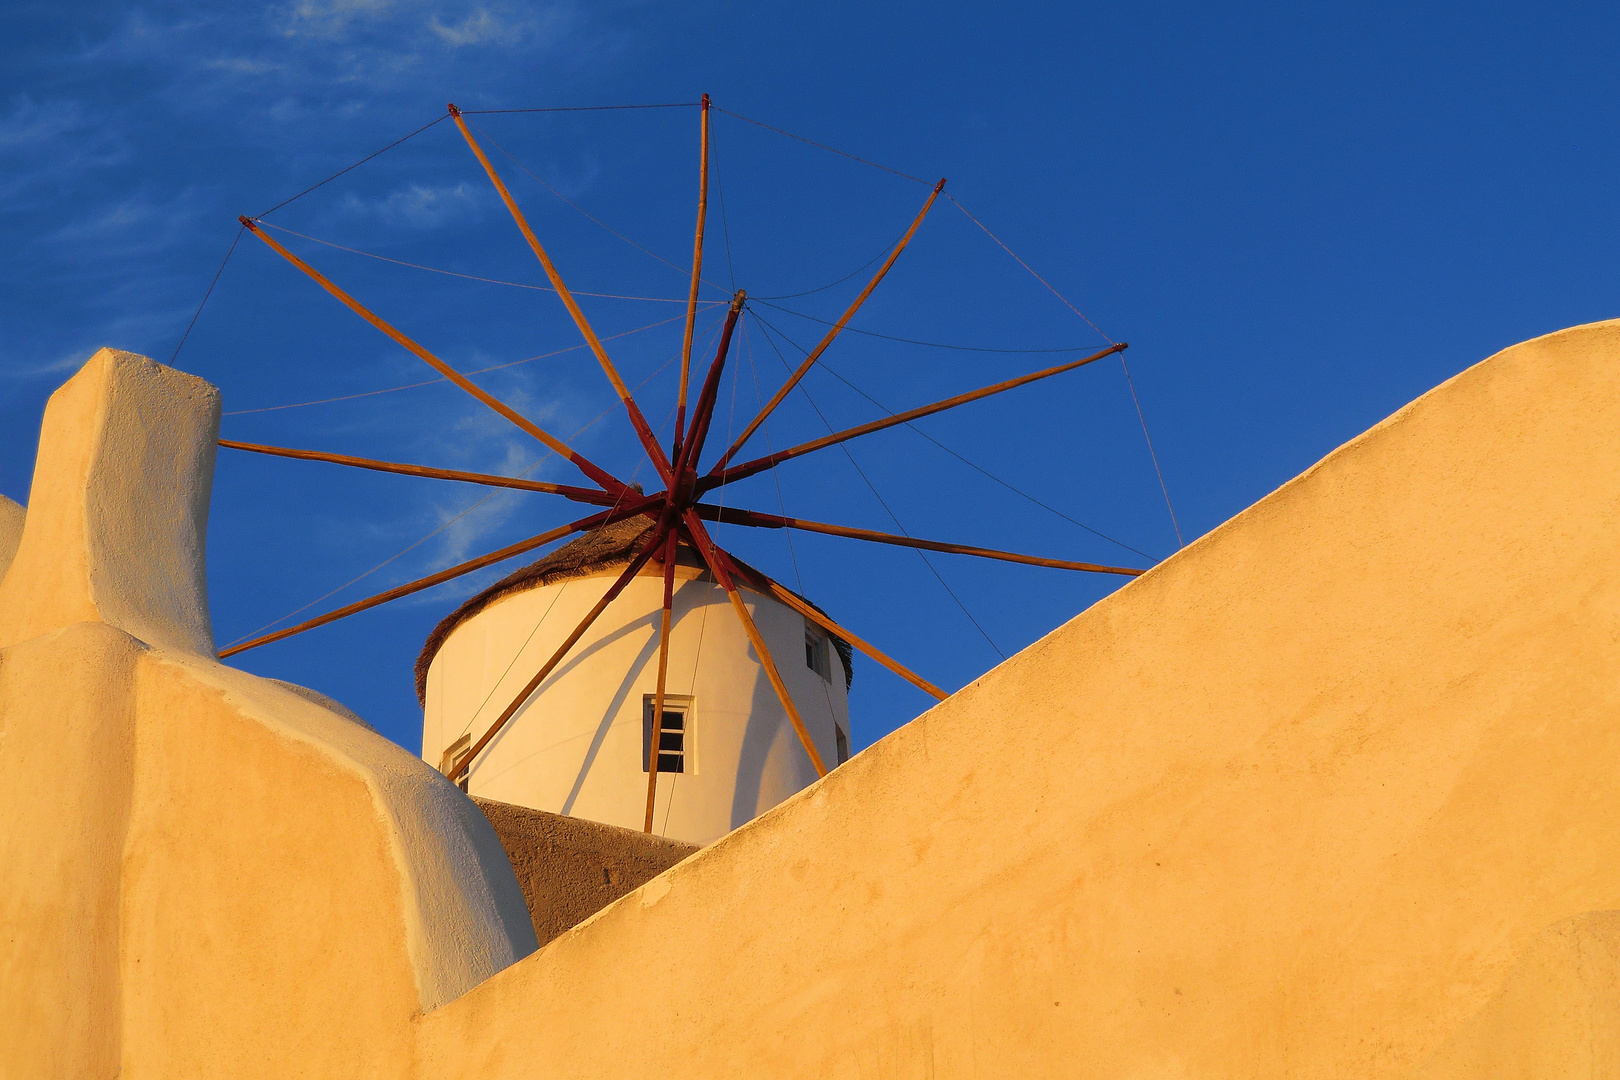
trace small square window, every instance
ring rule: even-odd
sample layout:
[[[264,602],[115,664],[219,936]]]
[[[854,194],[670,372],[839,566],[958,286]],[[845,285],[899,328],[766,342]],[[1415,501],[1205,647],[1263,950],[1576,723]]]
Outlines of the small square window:
[[[691,714],[691,699],[666,695],[662,722],[659,733],[658,769],[659,773],[684,773],[692,771],[688,766],[692,745]],[[644,700],[643,733],[641,761],[642,771],[646,772],[651,756],[651,745],[653,734],[653,709],[656,695],[645,695]]]
[[[837,760],[840,765],[850,759],[850,749],[849,738],[844,728],[835,722],[835,733]]]

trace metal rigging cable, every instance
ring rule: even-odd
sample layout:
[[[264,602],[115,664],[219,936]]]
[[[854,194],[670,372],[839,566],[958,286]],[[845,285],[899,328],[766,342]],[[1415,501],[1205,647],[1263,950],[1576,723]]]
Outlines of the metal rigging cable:
[[[239,226],[238,231],[213,277],[171,356],[169,364],[173,366],[181,350],[232,256],[245,230],[245,226]]]
[[[447,118],[448,114],[439,117],[339,171],[255,216],[256,221],[312,192],[378,156],[433,127]]]
[[[685,275],[690,275],[691,268],[682,266],[642,245],[610,226],[570,199],[536,174],[503,147],[479,126],[472,125],[493,146],[516,165],[519,169],[544,187],[556,197],[612,235],[647,255]],[[704,283],[716,288],[723,288],[716,283],[703,279]]]
[[[483,277],[410,262],[339,244],[267,222],[261,222],[265,227],[332,248],[392,264],[467,280],[555,294],[556,290],[552,287]],[[652,302],[687,304],[686,298],[667,298],[593,292],[570,289],[572,295]],[[723,304],[728,301],[699,301],[707,305]]]
[[[1019,354],[1050,354],[1084,352],[1089,348],[1085,346],[1055,347],[1024,349],[1012,349],[959,345],[918,340],[879,333],[845,325],[842,331],[869,337],[926,347],[957,351],[1014,355]],[[799,312],[760,298],[764,305],[805,320],[829,326],[836,325],[833,321]],[[750,296],[750,303],[757,299]]]
[[[256,221],[302,197],[449,118],[447,113],[418,128],[339,171],[255,216]],[[692,107],[699,103],[669,103],[663,104],[514,109],[475,110],[464,110],[464,114],[526,113],[600,111]]]
[[[947,191],[946,197],[969,219],[1056,297],[1109,343],[1116,344],[1095,323],[1053,286]],[[1131,397],[1137,413],[1151,459],[1167,508],[1178,543],[1178,548],[1185,545],[1146,421],[1125,357],[1122,352],[1119,357]]]
[[[244,415],[333,403],[435,385],[450,381],[445,377],[441,377],[399,386],[317,400],[222,413],[226,416]],[[473,375],[500,370],[585,349],[586,345],[580,344],[529,357],[519,360],[468,371],[462,374]],[[601,341],[609,341],[639,333],[682,320],[685,316],[675,316],[639,327],[602,337]],[[720,322],[716,318],[705,333],[710,333]]]
[[[546,113],[608,111],[677,108],[693,108],[701,106],[701,102],[666,103],[627,105],[521,108],[503,109],[461,109],[463,115],[479,115],[525,113]]]
[[[788,299],[811,295],[834,287],[856,276],[886,256],[903,238],[898,236],[895,241],[891,242],[870,259],[849,273],[823,286],[794,293],[769,296],[755,296],[750,298],[764,301]]]
[[[730,279],[733,295],[736,291],[736,277],[729,231],[729,226],[721,179],[718,150],[711,135],[710,153],[714,161],[712,172],[716,188],[717,199],[721,210],[722,229]]]
[[[808,144],[828,152],[845,157],[880,170],[929,187],[933,187],[933,181],[924,180],[918,177],[836,148],[730,111],[712,104],[713,110],[762,128]]]

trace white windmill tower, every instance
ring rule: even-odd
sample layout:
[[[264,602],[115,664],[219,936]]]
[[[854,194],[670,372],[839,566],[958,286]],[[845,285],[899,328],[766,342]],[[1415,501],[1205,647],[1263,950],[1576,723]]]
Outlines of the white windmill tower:
[[[522,688],[622,574],[656,529],[655,520],[639,515],[588,533],[470,598],[440,623],[426,643],[417,664],[417,688],[424,707],[423,756],[448,773],[510,701],[522,703],[460,779],[466,791],[479,797],[639,829],[646,824],[665,566],[650,559],[568,651],[567,659],[528,695]],[[691,546],[676,544],[653,832],[674,839],[706,844],[763,812],[815,780],[818,774],[724,590]],[[742,586],[741,594],[819,755],[829,766],[848,758],[850,647],[771,595]]]

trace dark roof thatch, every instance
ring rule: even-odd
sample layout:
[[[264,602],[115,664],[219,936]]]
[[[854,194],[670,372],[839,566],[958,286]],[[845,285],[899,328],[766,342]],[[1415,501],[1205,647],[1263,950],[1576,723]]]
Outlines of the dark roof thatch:
[[[424,703],[429,666],[449,635],[462,623],[509,596],[552,583],[585,576],[629,562],[649,538],[656,521],[642,514],[593,530],[520,569],[466,600],[437,624],[426,641],[415,664],[415,685],[419,703]],[[842,662],[846,677],[846,690],[852,684],[853,650],[847,641],[829,634]],[[701,556],[683,543],[677,546],[677,564],[704,567]],[[800,599],[820,612],[822,608],[800,595]]]

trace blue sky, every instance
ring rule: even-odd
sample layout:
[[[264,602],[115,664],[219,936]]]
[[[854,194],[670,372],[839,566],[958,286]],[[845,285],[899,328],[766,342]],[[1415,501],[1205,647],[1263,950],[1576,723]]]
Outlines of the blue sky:
[[[257,214],[443,113],[447,100],[470,109],[713,101],[719,106],[928,179],[949,177],[949,190],[1128,353],[1182,535],[1191,541],[1425,390],[1501,347],[1563,326],[1617,316],[1617,11],[1606,5],[934,5],[556,4],[311,0],[283,5],[8,3],[0,29],[0,493],[25,502],[44,399],[99,345],[169,359],[245,213]],[[1178,543],[1120,366],[1112,361],[930,420],[860,441],[739,484],[731,500],[756,509],[1080,560],[1145,565]],[[238,247],[176,362],[224,390],[226,437],[573,482],[569,469],[464,395],[433,375],[249,237]],[[570,503],[221,451],[209,543],[211,604],[220,643],[366,595],[580,515]],[[685,264],[695,201],[696,111],[660,110],[475,116],[509,182],[575,290],[648,298],[582,300],[656,425],[672,403],[678,322],[684,275],[640,249]],[[944,200],[890,276],[805,386],[828,421],[839,426],[1045,366],[1104,340]],[[736,550],[948,689],[962,685],[1118,586],[1117,580],[886,549],[833,538],[726,530]],[[921,204],[926,187],[718,114],[706,298],[800,294],[848,276],[892,244]],[[603,380],[549,293],[436,274],[276,234],[408,333],[499,395],[616,472],[636,470],[639,454]],[[270,224],[386,258],[532,286],[541,274],[452,126],[444,122],[269,216]],[[409,667],[433,622],[507,566],[237,658],[246,669],[311,685],[348,703],[414,751],[420,735]],[[795,359],[861,287],[859,272],[840,284],[755,309],[722,396],[724,422],[741,427]],[[860,660],[852,700],[856,744],[865,745],[927,707],[929,698]],[[825,432],[812,406],[797,397],[770,422],[775,447]],[[995,350],[936,349],[891,337]],[[547,186],[641,247],[604,230]]]

